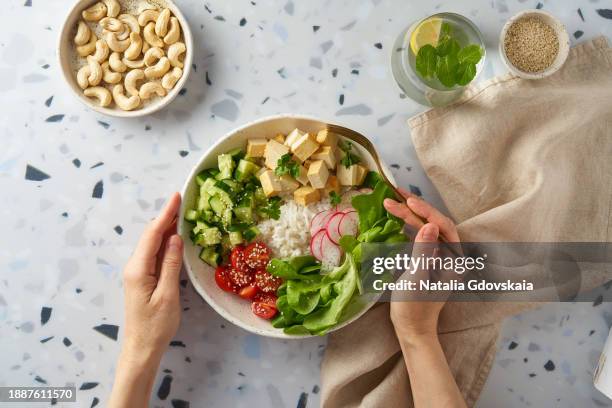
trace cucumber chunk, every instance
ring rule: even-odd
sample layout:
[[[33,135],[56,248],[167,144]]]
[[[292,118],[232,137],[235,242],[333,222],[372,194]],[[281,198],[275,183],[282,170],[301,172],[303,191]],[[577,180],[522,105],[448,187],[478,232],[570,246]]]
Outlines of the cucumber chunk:
[[[232,155],[228,154],[222,154],[218,156],[218,162],[219,172],[218,179],[228,179],[232,177],[235,165]]]

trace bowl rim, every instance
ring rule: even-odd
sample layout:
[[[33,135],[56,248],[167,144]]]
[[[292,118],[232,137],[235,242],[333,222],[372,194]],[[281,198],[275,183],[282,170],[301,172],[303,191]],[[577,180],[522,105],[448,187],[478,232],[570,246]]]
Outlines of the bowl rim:
[[[301,114],[282,113],[267,116],[254,120],[248,122],[227,132],[208,148],[200,157],[195,165],[193,166],[184,182],[180,192],[182,200],[179,210],[177,225],[177,234],[182,236],[184,231],[185,221],[181,215],[186,209],[186,204],[184,198],[188,188],[193,181],[201,164],[207,159],[214,150],[226,140],[234,135],[242,132],[246,129],[258,124],[269,121],[283,119],[292,119],[309,120],[331,124],[335,123],[312,116]],[[195,276],[187,257],[183,255],[183,264],[192,285],[196,291],[206,302],[214,310],[225,319],[236,326],[251,333],[266,337],[284,339],[303,339],[317,337],[317,335],[308,334],[298,335],[289,335],[278,329],[274,331],[266,332],[261,332],[256,328],[247,326],[235,318],[219,305],[198,285],[194,284],[196,280]],[[377,295],[370,306],[365,308],[354,316],[329,330],[327,334],[340,329],[348,325],[357,320],[373,307],[375,307],[378,299],[381,295]],[[390,181],[395,184],[394,178],[383,160],[382,164],[384,171],[391,175]],[[185,253],[186,248],[182,249]]]
[[[566,26],[556,17],[550,13],[540,9],[528,9],[519,12],[508,19],[500,31],[499,40],[499,53],[504,64],[513,75],[526,79],[541,79],[550,76],[559,70],[564,64],[569,54],[570,45],[569,36]],[[504,43],[507,32],[511,25],[519,19],[531,15],[536,15],[545,16],[556,23],[552,27],[556,34],[559,42],[559,53],[551,65],[544,71],[533,73],[524,72],[513,65],[508,58],[505,51]]]
[[[164,0],[161,2],[168,7],[179,21],[186,47],[186,51],[184,61],[183,74],[179,80],[171,90],[157,102],[142,108],[130,111],[126,111],[116,108],[108,108],[100,106],[89,98],[83,95],[82,91],[78,92],[74,82],[75,80],[71,62],[64,64],[63,60],[67,58],[62,51],[63,44],[66,42],[70,43],[69,35],[73,27],[69,22],[75,13],[79,13],[83,9],[89,4],[100,0],[75,0],[68,10],[63,20],[56,44],[56,56],[59,67],[66,86],[70,89],[71,94],[82,103],[89,108],[97,112],[108,116],[124,118],[136,118],[152,114],[164,108],[174,100],[184,86],[192,70],[193,54],[194,50],[193,41],[193,36],[187,20],[179,8],[173,0]]]

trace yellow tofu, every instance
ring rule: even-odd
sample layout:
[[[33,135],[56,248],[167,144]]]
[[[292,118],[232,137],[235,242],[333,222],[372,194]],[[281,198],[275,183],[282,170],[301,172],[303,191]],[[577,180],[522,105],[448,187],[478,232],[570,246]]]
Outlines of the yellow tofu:
[[[340,191],[340,185],[336,176],[331,174],[328,178],[327,182],[324,189],[323,190],[323,195],[328,198],[332,191],[339,195]]]
[[[336,173],[340,184],[346,186],[357,186],[362,184],[367,174],[367,168],[362,165],[358,164],[354,164],[347,168],[343,165],[338,165]]]
[[[306,161],[307,159],[319,149],[319,145],[310,134],[303,134],[297,141],[291,145],[291,150],[296,157],[302,162]]]
[[[308,170],[307,176],[313,188],[321,189],[325,187],[329,176],[329,172],[327,166],[323,160],[317,160],[312,162]]]
[[[312,203],[316,202],[320,200],[320,191],[309,186],[303,186],[294,191],[294,199],[297,203],[305,206]]]
[[[336,166],[336,161],[337,161],[336,157],[335,148],[328,146],[323,145],[311,156],[311,159],[316,160],[320,160],[324,161],[328,168],[329,169],[334,169]]]
[[[303,185],[307,185],[309,182],[308,175],[307,177],[307,172],[308,172],[306,167],[300,164],[299,165],[299,174],[297,178],[296,176],[296,180]]]
[[[266,167],[274,170],[277,166],[278,160],[285,154],[289,153],[289,148],[286,146],[274,140],[269,140],[266,145],[264,154]]]
[[[293,191],[300,187],[300,183],[299,183],[292,177],[288,175],[284,175],[279,178],[279,181],[283,192]]]
[[[282,144],[284,144],[285,140],[285,136],[283,134],[279,133],[272,139]]]
[[[268,169],[262,173],[259,177],[263,190],[266,196],[269,197],[276,195],[282,191],[283,191],[281,182],[277,177],[272,170]]]
[[[294,143],[305,133],[296,128],[287,136],[284,142],[285,145],[289,147]]]
[[[249,139],[247,142],[247,151],[246,155],[249,157],[263,157],[265,152],[267,141],[265,138],[258,138],[254,139]]]
[[[336,147],[338,139],[336,135],[330,132],[327,129],[323,129],[318,132],[316,137],[316,141],[320,144],[333,147]]]

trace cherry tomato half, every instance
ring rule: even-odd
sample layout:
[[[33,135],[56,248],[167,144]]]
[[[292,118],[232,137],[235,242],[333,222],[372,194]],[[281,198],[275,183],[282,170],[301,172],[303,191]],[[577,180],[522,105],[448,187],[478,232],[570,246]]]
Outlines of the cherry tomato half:
[[[245,260],[248,266],[253,269],[264,269],[267,265],[270,260],[271,250],[263,243],[259,242],[255,242],[250,244],[245,248],[244,252]]]
[[[252,299],[257,295],[259,291],[257,287],[253,285],[249,285],[242,288],[238,293],[239,296],[243,298],[248,300]]]
[[[245,248],[240,245],[233,248],[230,255],[230,262],[233,268],[242,271],[248,271],[249,267],[246,262],[245,255]]]
[[[215,271],[215,281],[218,287],[223,290],[229,292],[234,291],[234,285],[230,281],[227,274],[227,268],[224,266],[218,266]]]
[[[269,293],[259,292],[254,296],[253,300],[256,302],[259,302],[267,304],[276,307],[277,296],[273,294]]]
[[[255,284],[262,292],[266,293],[275,294],[277,290],[283,282],[282,278],[274,276],[267,272],[266,270],[261,269],[255,272]]]
[[[240,288],[250,285],[253,280],[253,275],[247,270],[241,270],[231,267],[227,271],[227,275],[231,283],[237,287]]]
[[[259,302],[253,302],[251,306],[252,312],[257,316],[264,319],[271,319],[276,315],[277,311],[276,307],[270,305],[265,303]]]

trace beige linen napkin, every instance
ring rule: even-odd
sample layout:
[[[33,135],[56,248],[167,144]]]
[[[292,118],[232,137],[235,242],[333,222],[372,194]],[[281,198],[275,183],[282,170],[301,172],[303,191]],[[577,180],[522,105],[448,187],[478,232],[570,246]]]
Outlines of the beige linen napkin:
[[[533,242],[612,241],[612,51],[602,36],[573,48],[563,69],[545,80],[530,81],[508,76],[493,79],[467,91],[460,101],[448,107],[430,110],[409,120],[413,142],[422,165],[440,194],[457,224],[462,240],[474,242],[510,241]],[[385,304],[376,307],[359,320],[330,336],[322,367],[322,407],[399,407],[412,406],[409,381],[398,344],[388,317],[389,305]],[[499,328],[503,319],[536,304],[518,303],[477,303],[458,302],[447,304],[441,314],[439,329],[441,342],[451,369],[469,406],[474,405],[482,389],[494,359]],[[604,283],[610,276],[591,273],[582,288],[588,289]]]

